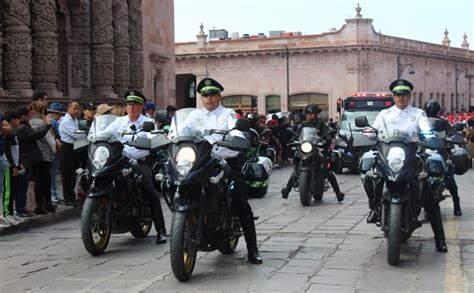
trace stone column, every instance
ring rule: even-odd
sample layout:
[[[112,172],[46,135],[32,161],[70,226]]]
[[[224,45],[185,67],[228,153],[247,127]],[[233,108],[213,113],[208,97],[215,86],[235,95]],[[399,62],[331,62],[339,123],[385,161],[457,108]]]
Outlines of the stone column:
[[[114,98],[117,96],[113,93],[114,77],[114,58],[113,35],[113,29],[112,25],[113,21],[112,0],[91,0],[92,8],[92,61],[92,84],[94,93],[96,96]]]
[[[67,54],[63,58],[67,65],[67,74],[71,76],[67,80],[69,96],[75,98],[87,96],[91,95],[92,82],[91,73],[91,10],[89,0],[80,0],[78,1],[70,1],[68,5],[67,10],[70,16],[70,21],[71,31],[69,35],[67,30],[63,31],[65,39],[64,45],[67,49]]]
[[[142,90],[144,85],[144,68],[143,61],[144,63],[143,52],[143,38],[142,15],[142,0],[129,0],[129,25],[130,47],[130,87],[136,89]]]
[[[49,95],[57,97],[63,95],[57,91],[58,75],[58,42],[56,16],[56,4],[55,0],[36,0],[31,2],[31,19],[32,41],[33,48],[32,53],[32,77],[34,88],[47,91]]]
[[[5,49],[3,53],[4,63],[4,68],[5,88],[12,94],[22,96],[31,96],[33,92],[31,88],[32,70],[31,49],[32,51],[30,28],[30,15],[29,0],[3,0],[3,19],[4,29],[3,42]]]
[[[130,63],[129,40],[129,31],[128,16],[128,5],[126,1],[120,0],[113,0],[113,34],[114,56],[114,89],[115,93],[122,97],[128,88],[130,80]]]
[[[2,44],[2,40],[3,22],[3,9],[4,11],[3,5],[3,1],[0,1],[0,56],[3,56]],[[3,85],[3,57],[0,57],[0,95],[2,95],[4,94]]]

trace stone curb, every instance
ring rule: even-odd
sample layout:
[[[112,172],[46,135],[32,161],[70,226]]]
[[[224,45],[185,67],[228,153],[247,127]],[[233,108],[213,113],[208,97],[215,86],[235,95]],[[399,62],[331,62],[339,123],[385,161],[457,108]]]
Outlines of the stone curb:
[[[0,236],[22,232],[30,229],[36,227],[59,223],[59,222],[80,216],[82,210],[82,206],[74,207],[70,206],[58,205],[55,213],[49,213],[45,215],[36,215],[32,218],[26,220],[18,225],[5,228],[0,228]]]

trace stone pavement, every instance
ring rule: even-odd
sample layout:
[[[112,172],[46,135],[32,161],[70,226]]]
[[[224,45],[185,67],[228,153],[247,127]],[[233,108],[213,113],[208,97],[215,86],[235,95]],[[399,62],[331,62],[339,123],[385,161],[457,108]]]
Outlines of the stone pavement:
[[[292,191],[288,200],[281,199],[279,191],[285,184],[291,170],[287,168],[274,171],[269,193],[265,198],[250,200],[255,214],[261,217],[257,220],[257,231],[260,249],[264,261],[263,265],[251,265],[246,262],[245,242],[242,238],[235,253],[231,255],[222,255],[218,252],[200,252],[192,278],[188,283],[179,283],[171,273],[169,255],[169,244],[158,246],[154,244],[155,237],[135,239],[128,234],[113,235],[107,250],[102,256],[91,257],[82,246],[78,219],[0,237],[0,292],[69,292],[76,291],[99,292],[109,291],[140,292],[474,292],[474,200],[471,195],[474,178],[474,169],[457,178],[462,198],[463,217],[452,216],[452,202],[449,198],[441,204],[448,241],[449,252],[445,254],[436,253],[430,224],[424,224],[402,248],[400,265],[394,268],[386,263],[386,243],[378,227],[366,223],[367,201],[358,176],[353,174],[338,175],[342,190],[346,193],[346,200],[339,205],[331,189],[326,193],[321,203],[314,203],[309,207],[302,207],[297,194]],[[166,210],[165,217],[169,227],[170,213]]]

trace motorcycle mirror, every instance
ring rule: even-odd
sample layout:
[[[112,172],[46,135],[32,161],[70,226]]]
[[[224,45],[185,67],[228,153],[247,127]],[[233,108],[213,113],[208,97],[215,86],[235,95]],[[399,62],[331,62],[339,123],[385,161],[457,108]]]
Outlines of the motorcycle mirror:
[[[445,130],[445,122],[443,120],[438,119],[434,120],[434,121],[432,126],[434,131],[440,132]]]
[[[355,122],[356,126],[360,128],[370,126],[369,124],[366,116],[360,116],[355,118]]]
[[[465,142],[463,136],[459,134],[456,134],[452,136],[448,139],[454,144],[464,144]]]
[[[87,122],[89,121],[85,120],[80,120],[78,123],[78,128],[79,130],[83,130],[84,131],[88,129]]]
[[[238,119],[235,126],[236,129],[241,131],[246,132],[250,130],[251,126],[251,124],[249,120],[245,119]]]
[[[150,132],[155,129],[155,125],[154,122],[149,121],[145,121],[142,126],[143,131],[148,132]]]
[[[168,112],[165,110],[159,110],[155,112],[155,121],[160,122],[166,122],[168,117]]]
[[[456,131],[462,131],[464,129],[464,125],[461,123],[456,123],[455,125],[454,123],[453,130]]]

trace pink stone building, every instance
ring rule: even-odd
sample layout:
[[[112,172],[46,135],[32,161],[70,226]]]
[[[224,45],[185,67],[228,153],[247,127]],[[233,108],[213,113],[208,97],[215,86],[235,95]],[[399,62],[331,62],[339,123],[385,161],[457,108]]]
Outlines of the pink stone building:
[[[82,102],[89,101],[114,103],[121,102],[125,91],[129,88],[142,89],[148,98],[154,100],[162,105],[174,104],[175,95],[174,46],[174,1],[168,0],[1,0],[0,5],[0,48],[2,55],[0,62],[0,109],[9,108],[30,102],[33,90],[42,90],[48,92],[50,101],[66,102],[70,98],[74,98]]]
[[[175,47],[176,62],[177,102],[178,106],[199,106],[199,100],[194,91],[194,86],[202,79],[207,76],[217,79],[224,87],[224,105],[249,112],[252,107],[252,97],[256,104],[255,110],[261,113],[284,111],[300,111],[310,102],[318,103],[324,110],[324,114],[331,117],[336,117],[336,100],[340,97],[345,97],[356,91],[387,91],[389,83],[399,76],[409,80],[414,84],[413,105],[420,106],[431,97],[438,99],[448,113],[474,106],[472,79],[474,75],[474,52],[469,49],[466,35],[460,48],[451,47],[447,30],[441,44],[435,44],[385,35],[376,32],[372,25],[372,19],[362,17],[359,6],[355,18],[345,19],[345,23],[339,30],[313,35],[299,35],[263,38],[258,37],[208,41],[202,26],[197,36],[197,42],[177,43]]]

